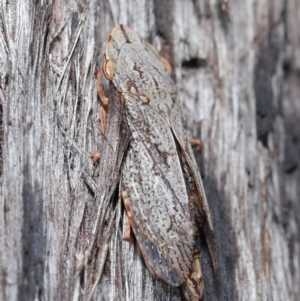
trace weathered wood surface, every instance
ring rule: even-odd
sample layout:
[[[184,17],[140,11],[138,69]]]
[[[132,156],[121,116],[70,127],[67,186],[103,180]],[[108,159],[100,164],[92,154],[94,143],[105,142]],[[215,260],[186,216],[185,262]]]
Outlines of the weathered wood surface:
[[[202,258],[205,280],[205,300],[298,300],[300,293],[300,170],[299,166],[300,152],[300,2],[295,0],[249,1],[202,1],[166,0],[134,1],[112,0],[92,1],[84,14],[85,1],[1,1],[0,8],[0,169],[0,300],[182,300],[180,289],[170,287],[150,275],[135,244],[122,241],[123,218],[117,190],[118,168],[126,141],[121,140],[120,117],[117,105],[110,107],[110,141],[100,134],[99,113],[100,104],[96,94],[94,72],[95,65],[100,64],[102,52],[101,47],[112,27],[117,23],[127,24],[157,47],[172,65],[191,138],[202,138],[203,148],[199,151],[195,149],[213,217],[218,249],[218,276],[214,275],[207,251],[203,251]],[[101,158],[98,165],[93,165],[88,153],[101,151]]]

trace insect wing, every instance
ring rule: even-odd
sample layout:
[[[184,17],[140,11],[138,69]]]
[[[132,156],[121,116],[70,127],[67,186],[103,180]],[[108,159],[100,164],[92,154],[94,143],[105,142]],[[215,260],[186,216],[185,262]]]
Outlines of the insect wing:
[[[182,117],[180,113],[180,104],[176,101],[172,109],[170,118],[171,122],[172,131],[175,136],[177,141],[181,148],[182,154],[187,165],[193,178],[196,190],[192,199],[196,204],[199,210],[201,217],[200,223],[203,229],[210,253],[215,271],[217,270],[216,261],[216,245],[214,233],[208,204],[204,190],[202,180],[198,170],[196,161],[191,146],[186,137],[185,131],[183,127]]]
[[[193,261],[194,245],[194,237],[189,208],[189,202],[174,139],[172,132],[165,119],[155,110],[133,95],[126,95],[128,124],[133,136],[128,153],[122,167],[121,186],[124,203],[133,230],[147,264],[154,273],[167,282],[176,286],[181,285],[189,273]]]

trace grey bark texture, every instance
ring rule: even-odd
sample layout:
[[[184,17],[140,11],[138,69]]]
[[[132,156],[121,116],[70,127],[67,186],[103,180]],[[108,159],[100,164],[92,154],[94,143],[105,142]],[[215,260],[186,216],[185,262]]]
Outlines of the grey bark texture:
[[[26,300],[183,300],[180,288],[173,288],[151,275],[144,263],[136,243],[122,241],[124,226],[124,213],[118,193],[119,169],[128,139],[120,125],[121,112],[118,104],[109,103],[108,119],[109,137],[101,135],[99,119],[100,102],[96,93],[94,72],[95,66],[100,66],[103,52],[102,45],[113,26],[119,23],[128,25],[153,44],[173,66],[173,77],[177,84],[189,135],[202,140],[203,148],[195,151],[212,214],[218,249],[218,274],[214,275],[207,249],[203,246],[202,259],[205,282],[204,301],[221,300],[283,300],[298,301],[300,293],[300,31],[300,2],[296,0],[229,1],[225,0],[127,0],[58,1],[1,0],[0,9],[0,268],[0,301]],[[93,164],[89,153],[101,153],[100,163]]]

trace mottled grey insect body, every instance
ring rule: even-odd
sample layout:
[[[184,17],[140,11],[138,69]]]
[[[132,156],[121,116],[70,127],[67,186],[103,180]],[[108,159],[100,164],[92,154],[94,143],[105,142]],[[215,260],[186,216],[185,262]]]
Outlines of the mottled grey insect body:
[[[185,295],[188,300],[200,300],[203,292],[203,279],[199,253],[196,247],[195,239],[198,234],[195,218],[201,223],[215,267],[215,243],[211,220],[207,203],[201,180],[192,150],[183,127],[180,105],[177,97],[176,88],[168,73],[169,65],[150,45],[129,28],[123,25],[118,25],[112,31],[107,40],[103,70],[105,77],[113,83],[120,93],[125,109],[125,119],[131,133],[131,140],[127,154],[122,165],[121,178],[121,192],[128,218],[146,263],[150,270],[159,277],[171,285],[176,286],[183,286]]]

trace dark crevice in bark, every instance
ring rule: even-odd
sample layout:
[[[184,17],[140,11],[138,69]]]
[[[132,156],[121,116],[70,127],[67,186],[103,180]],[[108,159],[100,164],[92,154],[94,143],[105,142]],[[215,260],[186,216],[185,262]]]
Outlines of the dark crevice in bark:
[[[159,1],[161,0],[154,0],[154,12],[156,23],[156,33],[161,39],[161,50],[160,52],[163,57],[168,60],[173,70],[175,65],[173,48],[173,14],[169,12],[171,12],[174,6],[174,1],[165,0]],[[149,41],[152,42],[154,41]]]
[[[218,271],[215,275],[212,265],[210,256],[204,239],[202,241],[201,252],[201,263],[204,274],[204,280],[205,288],[203,301],[216,301],[220,300],[225,301],[238,301],[235,280],[235,262],[237,258],[237,251],[234,247],[238,245],[231,229],[233,228],[229,221],[229,214],[224,190],[218,189],[217,181],[205,173],[203,161],[202,151],[196,151],[195,155],[203,181],[203,183],[212,217],[213,223],[217,246],[217,259]]]
[[[41,297],[43,288],[44,262],[43,250],[44,244],[43,221],[43,207],[42,190],[36,182],[33,187],[31,183],[31,173],[29,169],[29,165],[28,162],[25,166],[23,171],[24,175],[24,180],[22,192],[23,204],[23,219],[22,236],[23,250],[22,254],[23,260],[23,272],[19,280],[21,284],[19,294],[19,300],[34,300],[37,296]]]
[[[4,139],[3,124],[3,107],[1,103],[0,104],[0,177],[2,176],[3,170],[3,143]]]
[[[230,6],[229,1],[225,0],[218,0],[218,16],[220,20],[222,25],[222,29],[226,32],[227,32],[230,24]]]
[[[226,207],[226,201],[224,191],[219,191],[217,188],[217,182],[208,176],[204,181],[204,186],[212,215],[217,245],[217,253],[218,275],[215,274],[212,267],[210,257],[205,247],[202,247],[201,262],[204,273],[205,289],[204,298],[209,301],[226,300],[231,301],[238,300],[235,285],[235,263],[237,252],[234,248],[236,245],[235,238],[231,235],[232,231],[230,230],[233,226],[228,222],[228,210]]]
[[[159,1],[161,0],[154,0],[154,13],[156,20],[156,29],[157,35],[163,38],[167,43],[171,43],[173,39],[172,28],[173,23],[173,19],[171,11],[174,6],[174,2],[173,1],[165,0]]]
[[[300,147],[299,140],[298,140],[300,136],[299,129],[294,126],[297,123],[286,121],[285,126],[286,137],[285,138],[285,157],[284,168],[286,173],[291,173],[297,170],[299,164],[300,158]]]
[[[207,61],[205,59],[201,59],[196,57],[197,58],[191,58],[182,62],[182,68],[196,69],[206,67],[207,65]]]
[[[278,41],[276,41],[276,27],[274,27],[270,33],[265,45],[262,45],[260,50],[258,53],[260,54],[257,61],[255,68],[254,81],[254,88],[256,103],[256,116],[257,136],[258,140],[262,142],[265,147],[267,147],[268,134],[272,131],[274,121],[275,113],[273,102],[272,78],[275,73],[279,55],[279,48]]]

